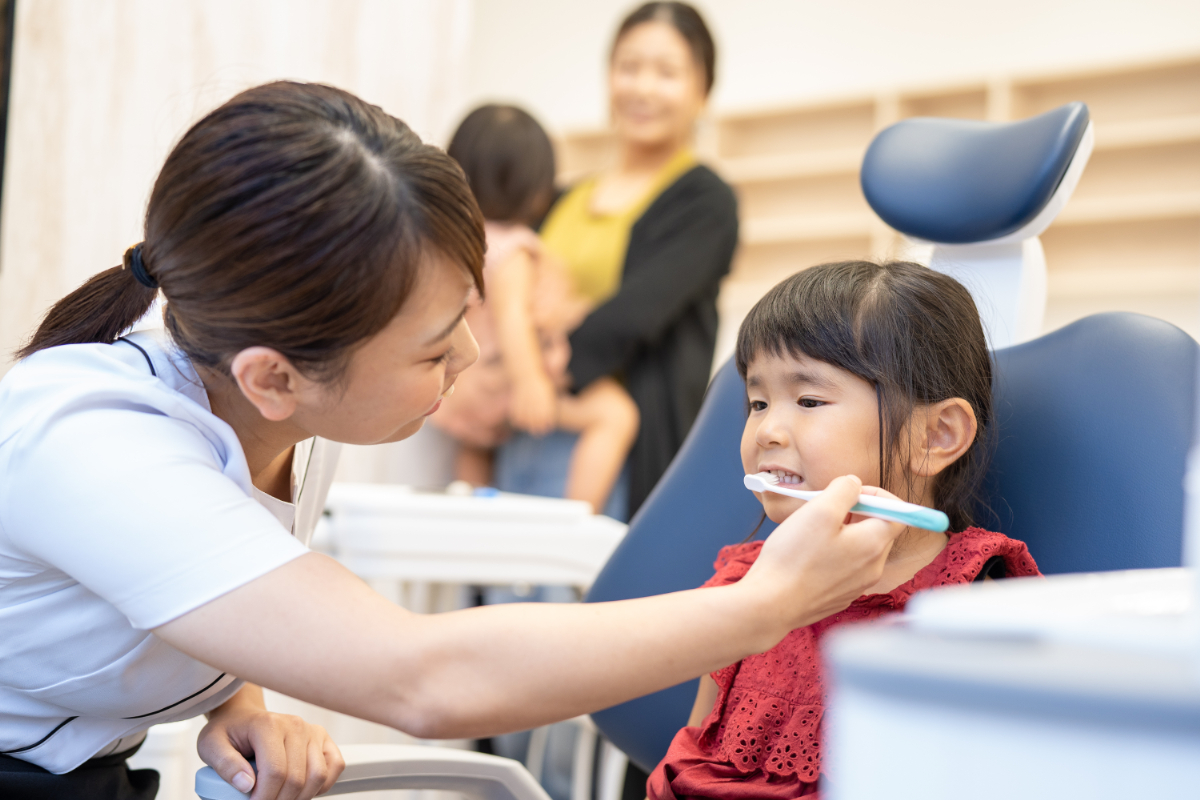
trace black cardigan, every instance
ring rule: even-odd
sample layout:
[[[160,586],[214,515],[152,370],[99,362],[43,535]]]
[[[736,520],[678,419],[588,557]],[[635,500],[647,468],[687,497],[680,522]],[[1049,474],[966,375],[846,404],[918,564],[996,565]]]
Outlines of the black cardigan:
[[[570,337],[573,353],[569,369],[576,386],[582,388],[600,376],[620,375],[641,413],[641,428],[630,455],[630,516],[637,510],[676,454],[698,413],[708,383],[717,333],[717,297],[721,278],[729,271],[738,238],[737,202],[732,189],[711,170],[701,164],[686,172],[657,197],[632,227],[619,290],[612,298],[596,308]]]

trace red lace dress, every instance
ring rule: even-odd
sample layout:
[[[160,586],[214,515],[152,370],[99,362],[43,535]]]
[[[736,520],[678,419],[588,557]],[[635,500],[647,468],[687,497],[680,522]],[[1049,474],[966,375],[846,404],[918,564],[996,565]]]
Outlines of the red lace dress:
[[[699,727],[686,727],[676,735],[665,758],[653,772],[646,787],[650,800],[701,798],[786,798],[816,795],[821,767],[821,729],[825,698],[819,642],[828,630],[839,625],[866,621],[901,610],[914,593],[925,588],[971,582],[991,557],[1003,557],[1008,577],[1040,575],[1024,543],[974,527],[952,536],[944,550],[908,582],[887,593],[861,596],[846,610],[788,634],[775,648],[712,673],[719,692],[712,712]],[[741,580],[760,553],[761,541],[722,548],[715,565],[716,573],[705,586],[721,586]]]

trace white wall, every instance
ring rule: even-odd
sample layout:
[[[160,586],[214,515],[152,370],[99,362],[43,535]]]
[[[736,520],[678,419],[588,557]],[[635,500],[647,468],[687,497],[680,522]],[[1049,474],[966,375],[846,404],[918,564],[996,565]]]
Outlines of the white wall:
[[[1200,1],[1191,0],[1009,0],[1004,3],[957,0],[695,0],[718,39],[718,78],[712,102],[716,112],[777,105],[856,93],[866,94],[892,86],[953,83],[1005,74],[1142,61],[1200,51]],[[476,0],[465,109],[489,99],[517,101],[534,111],[548,127],[559,130],[600,125],[605,121],[604,70],[610,39],[621,17],[638,4],[638,0]]]
[[[436,138],[453,123],[462,102],[472,0],[23,0],[17,3],[3,210],[0,222],[0,376],[6,370],[9,352],[29,334],[48,306],[92,274],[120,263],[124,250],[141,238],[142,218],[151,185],[172,143],[200,116],[245,87],[273,79],[290,78],[330,83],[349,89],[408,121],[419,133]]]

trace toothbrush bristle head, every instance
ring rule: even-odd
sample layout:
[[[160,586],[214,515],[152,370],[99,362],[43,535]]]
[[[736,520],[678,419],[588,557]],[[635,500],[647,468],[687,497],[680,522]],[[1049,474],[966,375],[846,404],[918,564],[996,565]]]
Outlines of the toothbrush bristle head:
[[[770,472],[761,472],[757,473],[757,477],[766,483],[773,485],[778,485],[780,481],[778,476]]]

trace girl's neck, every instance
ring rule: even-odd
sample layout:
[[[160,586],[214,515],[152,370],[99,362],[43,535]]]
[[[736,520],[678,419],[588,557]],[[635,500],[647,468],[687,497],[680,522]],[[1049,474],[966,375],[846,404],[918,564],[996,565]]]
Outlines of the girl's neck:
[[[945,534],[916,528],[908,527],[897,538],[888,555],[880,580],[865,593],[874,594],[889,592],[912,579],[918,572],[933,561],[949,543],[949,537]]]

